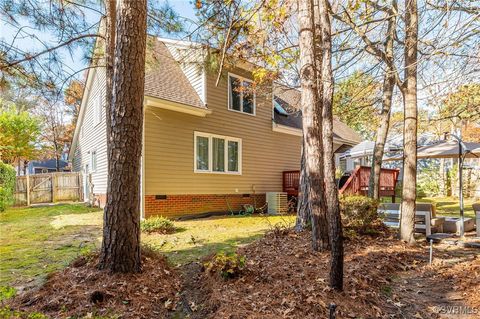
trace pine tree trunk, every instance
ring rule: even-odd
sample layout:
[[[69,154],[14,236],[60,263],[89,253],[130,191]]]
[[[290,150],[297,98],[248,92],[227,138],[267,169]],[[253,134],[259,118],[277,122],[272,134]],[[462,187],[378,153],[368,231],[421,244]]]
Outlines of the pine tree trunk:
[[[117,9],[115,56],[111,116],[110,147],[108,151],[109,171],[107,194],[107,200],[104,217],[103,240],[99,267],[114,272],[137,272],[141,271],[140,248],[140,164],[142,145],[143,106],[144,90],[145,62],[146,38],[146,0],[124,0],[119,2]]]
[[[385,145],[386,143],[389,127],[390,116],[394,85],[394,78],[393,73],[387,73],[385,76],[383,85],[382,108],[380,115],[380,126],[378,129],[374,149],[372,163],[372,169],[369,182],[369,197],[379,200],[380,196],[380,177]]]
[[[386,142],[388,133],[393,93],[395,83],[394,66],[393,68],[394,61],[393,48],[396,25],[396,20],[397,4],[394,0],[392,5],[395,12],[391,12],[388,22],[387,37],[385,45],[386,68],[384,78],[382,98],[382,109],[380,115],[380,126],[377,132],[373,155],[372,162],[372,168],[369,181],[369,197],[379,200],[380,196],[380,178],[382,162],[384,153],[384,149]]]
[[[317,66],[321,66],[322,94],[322,103],[323,107],[322,114],[323,143],[324,149],[324,166],[325,196],[328,222],[331,254],[330,265],[330,287],[339,290],[343,290],[343,266],[344,262],[343,239],[342,228],[337,185],[335,179],[335,164],[333,144],[333,98],[334,88],[333,84],[332,57],[331,28],[330,15],[329,17],[327,0],[318,0],[318,12],[315,16],[315,20],[320,22],[315,24],[316,28],[315,31],[321,34],[321,41],[319,49],[322,55],[322,64]]]
[[[302,138],[301,163],[301,167],[299,181],[299,189],[297,207],[297,215],[296,220],[295,231],[299,232],[305,230],[311,222],[311,215],[310,208],[308,200],[308,193],[309,195],[306,170],[305,164],[304,143]]]
[[[106,123],[107,145],[107,152],[110,147],[111,139],[110,140],[112,104],[113,84],[114,66],[115,50],[116,4],[116,0],[105,0],[106,21],[105,26],[105,54],[106,76],[106,107],[105,105],[106,113]]]
[[[404,163],[403,168],[404,172],[403,181],[402,207],[400,231],[400,238],[410,244],[415,243],[414,234],[415,229],[416,191],[417,143],[417,56],[418,34],[418,19],[417,4],[416,0],[408,0],[406,4],[405,25],[406,29],[405,34],[405,83],[403,95],[405,112],[404,127]]]
[[[316,74],[314,48],[313,5],[312,0],[299,0],[299,20],[300,28],[299,37],[300,59],[301,101],[304,147],[306,180],[308,185],[308,201],[311,209],[312,231],[313,249],[317,251],[328,248],[329,244],[328,235],[328,226],[326,216],[324,193],[323,150],[321,115],[322,111],[318,96],[316,85]]]

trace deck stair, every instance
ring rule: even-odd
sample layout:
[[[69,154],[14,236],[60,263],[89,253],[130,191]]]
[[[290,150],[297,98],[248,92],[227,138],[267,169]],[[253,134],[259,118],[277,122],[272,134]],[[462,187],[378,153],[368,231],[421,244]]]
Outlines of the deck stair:
[[[339,181],[339,193],[349,195],[367,195],[371,168],[367,166],[357,166],[353,172],[349,175],[344,175]],[[399,173],[399,169],[392,169],[382,168],[380,176],[380,197],[391,197],[393,202],[395,202],[395,186],[397,182]],[[290,196],[298,196],[300,175],[300,171],[283,171],[283,192],[286,192]]]

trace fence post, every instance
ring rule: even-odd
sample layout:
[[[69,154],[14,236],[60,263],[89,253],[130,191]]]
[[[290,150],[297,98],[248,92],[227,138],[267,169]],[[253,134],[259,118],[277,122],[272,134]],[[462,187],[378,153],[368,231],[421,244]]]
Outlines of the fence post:
[[[29,174],[27,174],[26,177],[26,196],[27,206],[30,206],[30,183]]]
[[[78,195],[78,201],[82,202],[83,200],[84,202],[84,195],[83,188],[84,190],[83,181],[83,174],[80,172],[79,171],[77,175]]]
[[[55,179],[56,177],[54,173],[51,174],[51,179],[52,195],[52,203],[55,203],[56,195],[56,186]]]

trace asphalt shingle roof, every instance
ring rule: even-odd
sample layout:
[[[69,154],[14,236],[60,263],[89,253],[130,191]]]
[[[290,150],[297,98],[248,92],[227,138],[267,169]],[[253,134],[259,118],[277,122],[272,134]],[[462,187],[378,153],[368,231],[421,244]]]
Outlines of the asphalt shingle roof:
[[[283,107],[283,109],[289,113],[288,115],[279,114],[275,109],[273,121],[277,124],[299,129],[302,129],[302,118],[300,109],[301,93],[298,89],[290,88],[280,85],[276,85],[274,88],[274,95],[275,101]],[[342,139],[357,143],[361,143],[362,139],[358,133],[336,118],[334,118],[333,123],[334,138]]]
[[[153,57],[155,59],[154,64],[146,73],[145,80],[145,95],[203,109],[207,108],[199,96],[186,77],[179,64],[174,58],[164,43],[160,41],[156,41]],[[274,122],[280,125],[301,129],[302,127],[302,121],[300,107],[301,94],[299,90],[280,85],[274,85],[274,97],[276,102],[281,105],[283,109],[289,113],[288,115],[281,114],[277,111],[274,112]],[[334,117],[334,137],[337,138],[359,143],[362,139],[357,133],[345,124]]]
[[[206,108],[206,107],[190,83],[181,69],[179,63],[175,60],[166,46],[163,42],[156,41],[153,58],[156,60],[150,70],[147,70],[145,78],[145,95],[157,98],[171,101],[200,108]]]

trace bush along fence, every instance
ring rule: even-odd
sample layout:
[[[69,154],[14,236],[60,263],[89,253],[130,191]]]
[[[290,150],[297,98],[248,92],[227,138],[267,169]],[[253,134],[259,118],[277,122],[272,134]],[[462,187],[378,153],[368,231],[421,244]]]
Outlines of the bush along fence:
[[[14,204],[17,206],[30,206],[31,204],[44,203],[51,203],[65,201],[79,201],[83,200],[82,178],[81,173],[75,172],[56,172],[52,173],[40,174],[21,176],[17,176],[15,185],[14,200]]]
[[[15,177],[16,173],[13,167],[0,161],[0,212],[5,211],[6,207],[11,205],[14,199]]]

